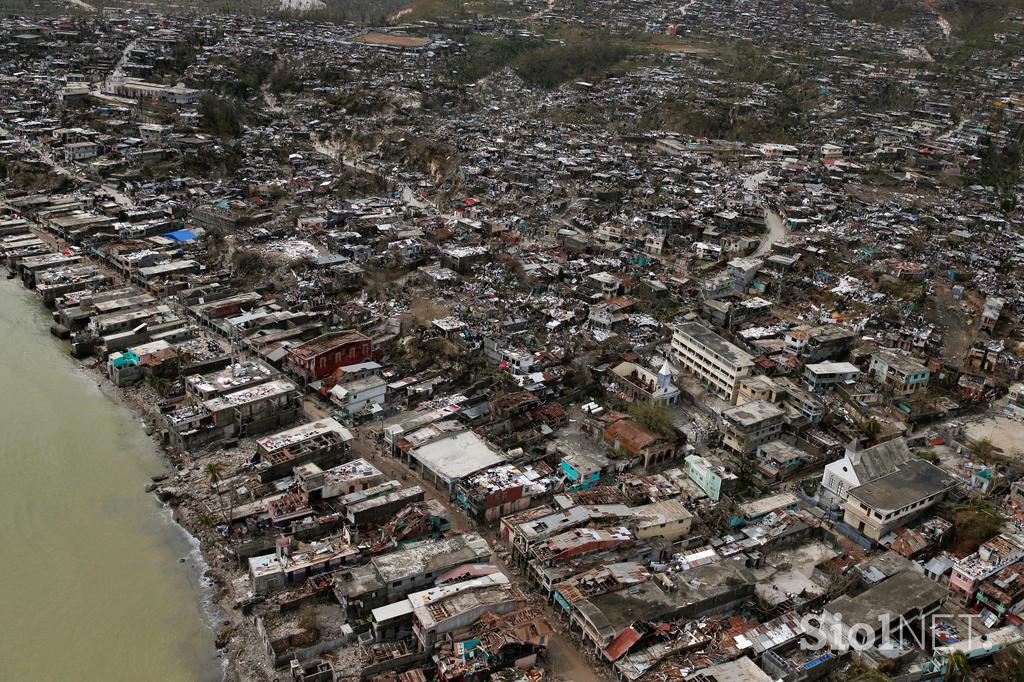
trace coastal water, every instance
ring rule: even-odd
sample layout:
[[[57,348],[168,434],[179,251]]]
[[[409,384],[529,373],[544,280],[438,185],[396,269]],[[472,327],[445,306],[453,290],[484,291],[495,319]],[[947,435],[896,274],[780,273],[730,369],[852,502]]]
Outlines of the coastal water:
[[[36,296],[12,280],[0,279],[0,611],[4,628],[0,641],[0,680],[218,680],[222,673],[201,603],[200,578],[192,543],[143,486],[164,468],[157,450],[143,432],[138,418],[108,398],[48,332],[49,317]]]

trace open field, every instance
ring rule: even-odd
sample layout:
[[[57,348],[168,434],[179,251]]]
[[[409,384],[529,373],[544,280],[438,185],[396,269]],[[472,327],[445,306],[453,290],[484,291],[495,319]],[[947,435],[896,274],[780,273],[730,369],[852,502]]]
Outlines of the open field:
[[[430,40],[423,38],[375,32],[371,32],[359,36],[353,39],[353,41],[367,44],[378,45],[402,47],[421,47],[430,44]]]
[[[995,448],[1005,455],[1017,459],[1024,450],[1024,424],[1009,418],[1001,416],[996,416],[967,426],[966,432],[968,437],[974,441],[988,439]]]

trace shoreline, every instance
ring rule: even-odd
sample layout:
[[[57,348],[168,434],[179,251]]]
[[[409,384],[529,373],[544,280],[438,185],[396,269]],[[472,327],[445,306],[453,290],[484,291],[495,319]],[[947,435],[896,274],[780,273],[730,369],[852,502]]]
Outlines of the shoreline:
[[[151,495],[165,518],[182,533],[192,548],[189,555],[195,554],[194,573],[204,625],[210,629],[216,654],[221,660],[221,682],[237,682],[254,679],[251,675],[244,675],[239,668],[247,655],[256,651],[255,630],[236,606],[229,586],[232,568],[215,537],[216,529],[200,525],[195,519],[205,512],[196,508],[200,501],[194,494],[194,490],[178,482],[185,473],[199,471],[199,458],[184,459],[166,448],[157,438],[158,429],[153,412],[149,407],[155,402],[143,400],[138,394],[156,391],[143,384],[126,387],[115,387],[103,370],[103,364],[93,357],[79,361],[79,371],[94,381],[106,398],[128,410],[140,422],[138,426],[156,447],[165,466],[164,478],[152,477],[141,494]],[[174,489],[177,493],[165,500],[166,490]],[[252,665],[262,669],[260,661],[248,660]],[[271,679],[263,668],[263,678]]]
[[[225,566],[226,558],[218,561],[220,545],[212,536],[213,530],[201,527],[194,519],[199,513],[192,505],[198,501],[191,490],[179,489],[183,493],[166,500],[161,494],[162,487],[181,478],[182,473],[198,467],[198,460],[189,462],[164,447],[157,437],[156,417],[151,407],[155,403],[138,394],[154,391],[144,384],[126,387],[115,386],[104,371],[104,364],[94,356],[78,359],[69,353],[66,342],[55,339],[60,349],[83,378],[94,383],[100,394],[117,408],[124,408],[137,423],[135,427],[144,433],[157,451],[163,471],[150,477],[138,493],[152,497],[161,519],[191,547],[186,555],[177,557],[176,562],[189,564],[190,583],[194,585],[203,627],[209,629],[216,659],[220,659],[220,682],[232,682],[253,679],[239,671],[240,663],[254,642],[248,641],[255,632],[235,605],[229,588],[230,568]],[[50,310],[37,297],[32,300],[41,310],[49,314]],[[34,293],[19,282],[15,285],[22,294]],[[1,265],[0,276],[6,277],[11,271],[6,265]],[[271,679],[262,670],[264,679]],[[25,323],[35,324],[35,319]],[[263,668],[253,661],[256,667]]]
[[[142,494],[152,497],[161,518],[180,534],[190,548],[188,554],[177,558],[178,563],[190,564],[190,571],[195,582],[203,625],[209,629],[213,642],[216,655],[220,660],[221,682],[229,682],[240,679],[237,675],[231,677],[231,658],[222,646],[218,646],[219,638],[236,610],[223,606],[224,595],[218,585],[223,583],[223,577],[216,573],[203,547],[203,543],[192,525],[186,523],[179,511],[180,506],[161,500],[156,491],[162,482],[170,480],[181,470],[182,462],[159,443],[154,434],[152,416],[141,403],[130,399],[129,392],[113,384],[102,370],[102,364],[94,358],[77,360],[68,354],[69,358],[78,362],[78,369],[85,379],[94,381],[101,394],[116,406],[124,408],[138,422],[137,426],[153,444],[165,469],[160,475],[150,477],[150,481],[144,486]],[[147,493],[150,485],[155,486]]]

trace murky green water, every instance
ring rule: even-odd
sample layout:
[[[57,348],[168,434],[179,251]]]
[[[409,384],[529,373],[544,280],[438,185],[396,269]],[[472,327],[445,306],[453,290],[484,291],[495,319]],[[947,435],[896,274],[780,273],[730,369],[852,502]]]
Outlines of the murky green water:
[[[217,680],[222,672],[201,607],[199,579],[188,539],[143,488],[150,476],[163,470],[158,451],[141,430],[139,421],[126,409],[112,402],[64,351],[60,343],[48,334],[48,317],[35,296],[14,281],[0,278],[0,613],[4,629],[0,639],[0,680]]]

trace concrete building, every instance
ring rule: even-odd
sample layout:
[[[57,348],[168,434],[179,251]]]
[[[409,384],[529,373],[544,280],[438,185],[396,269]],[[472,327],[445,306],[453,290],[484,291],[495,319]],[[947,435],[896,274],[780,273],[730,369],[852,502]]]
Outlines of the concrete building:
[[[872,355],[869,367],[869,371],[878,383],[893,390],[896,395],[905,395],[915,393],[926,388],[930,377],[930,371],[926,367],[909,356],[887,351],[879,351]]]
[[[474,623],[483,613],[504,614],[517,610],[525,604],[525,597],[514,588],[501,572],[477,579],[438,587],[417,599],[411,599],[413,607],[413,632],[421,651],[432,652],[443,635],[460,630]]]
[[[635,515],[634,510],[623,504],[575,506],[555,512],[549,504],[502,518],[501,533],[504,540],[511,544],[512,561],[524,566],[533,557],[534,547],[554,536],[569,530],[586,525],[593,528],[602,528],[625,525]]]
[[[347,330],[324,334],[311,340],[288,349],[288,364],[295,373],[306,381],[322,379],[341,367],[366,362],[370,358],[372,342],[370,338],[355,330]]]
[[[819,501],[826,506],[837,506],[846,501],[849,490],[870,482],[895,471],[914,459],[904,438],[898,438],[867,448],[862,448],[856,442],[847,448],[842,458],[826,465],[819,491]]]
[[[1005,299],[990,296],[986,299],[981,316],[980,330],[991,333],[993,331],[1001,316],[1006,303]]]
[[[758,446],[780,437],[786,422],[786,411],[773,403],[765,401],[751,401],[729,408],[722,413],[723,423],[722,444],[737,453],[746,454],[754,452]]]
[[[281,478],[291,473],[295,467],[309,463],[321,468],[334,466],[349,457],[350,445],[354,435],[333,418],[324,418],[256,440],[256,453],[260,460],[256,468],[264,482]]]
[[[722,663],[705,668],[686,677],[687,682],[774,682],[774,678],[759,668],[757,664],[746,655],[735,660]]]
[[[63,149],[65,161],[70,162],[82,161],[96,157],[99,153],[100,148],[99,145],[93,142],[76,142],[65,145]]]
[[[193,274],[199,271],[201,267],[199,263],[191,259],[183,259],[179,260],[172,260],[146,267],[138,267],[132,277],[138,284],[143,285],[153,282],[184,275]]]
[[[372,375],[364,378],[349,382],[336,384],[329,392],[329,397],[332,404],[336,405],[344,416],[356,415],[365,409],[375,405],[380,406],[386,402],[387,382],[381,375]]]
[[[667,405],[676,405],[679,401],[680,393],[677,387],[671,382],[671,366],[666,360],[657,374],[634,362],[623,362],[612,369],[617,386],[631,401],[657,403]]]
[[[296,483],[314,499],[315,494],[321,499],[335,498],[358,491],[364,491],[383,482],[385,478],[381,471],[364,459],[359,458],[325,470],[313,463],[302,464],[295,468]]]
[[[301,412],[300,394],[297,387],[289,381],[279,379],[214,398],[198,404],[177,409],[165,415],[168,438],[175,447],[185,449],[234,437],[255,436],[277,427],[294,422]]]
[[[862,372],[857,366],[847,362],[824,362],[805,365],[803,379],[808,389],[817,392],[824,392],[832,389],[837,385],[856,381]]]
[[[186,397],[195,402],[200,402],[249,387],[261,384],[278,377],[280,372],[262,362],[255,360],[231,364],[227,367],[210,372],[191,374],[185,378],[185,391]]]
[[[425,476],[432,479],[437,486],[447,489],[449,494],[454,494],[456,485],[463,479],[478,472],[502,463],[505,459],[503,455],[495,450],[489,443],[472,431],[462,430],[436,439],[414,448],[409,452],[410,459]]]
[[[293,552],[291,538],[285,537],[278,538],[276,553],[254,557],[248,560],[249,574],[253,592],[263,595],[292,583],[300,582],[313,575],[326,572],[353,561],[358,557],[359,551],[336,536],[301,546]]]
[[[574,443],[566,443],[558,446],[558,454],[560,455],[559,468],[564,478],[567,489],[572,491],[588,489],[597,485],[602,475],[611,469],[612,460],[596,448],[579,447]]]
[[[617,453],[623,456],[642,460],[645,469],[670,461],[675,456],[675,445],[663,436],[650,430],[631,419],[620,419],[606,426],[603,432],[603,440]]]
[[[885,636],[891,636],[898,641],[898,631],[906,624],[913,626],[929,616],[939,611],[946,594],[945,588],[915,571],[903,571],[887,579],[855,597],[841,596],[825,606],[821,615],[822,633],[829,638],[829,645],[833,648],[839,650],[880,644]]]
[[[949,582],[950,599],[964,607],[968,607],[976,597],[978,588],[983,582],[1007,567],[1024,559],[1024,535],[1016,533],[1003,533],[984,542],[977,551],[961,559],[955,561]]]
[[[803,326],[792,329],[785,334],[783,338],[787,352],[794,354],[806,363],[817,363],[838,358],[846,354],[852,346],[857,336],[853,330],[844,326],[836,324],[827,324],[816,326]]]
[[[424,501],[424,490],[419,486],[412,487],[389,491],[374,495],[355,501],[357,490],[342,499],[346,517],[352,528],[362,528],[368,525],[382,525],[409,504],[420,502]],[[369,487],[366,492],[375,489]]]
[[[132,78],[109,78],[105,84],[105,92],[132,99],[153,99],[166,101],[178,105],[193,105],[198,102],[199,91],[182,85],[168,86]]]
[[[876,541],[893,530],[902,526],[942,500],[946,492],[955,485],[955,480],[942,470],[926,461],[914,459],[892,473],[850,490],[844,506],[844,522],[869,538]]]
[[[492,552],[490,545],[475,532],[437,540],[429,540],[382,556],[374,557],[371,561],[382,581],[389,596],[393,601],[434,582],[437,578],[454,568],[466,564],[490,563]]]
[[[675,542],[688,536],[693,522],[694,515],[688,511],[680,500],[663,500],[644,505],[633,507],[634,517],[627,527],[639,541],[655,538],[662,538],[670,542]]]
[[[754,363],[752,357],[703,325],[695,322],[678,325],[673,335],[672,343],[673,363],[693,376],[713,393],[724,400],[734,403],[737,392],[739,380],[750,374]]]
[[[756,450],[758,461],[757,475],[765,482],[774,482],[784,480],[809,462],[814,461],[814,457],[805,451],[783,440],[771,440],[758,446]]]
[[[520,467],[508,464],[501,464],[473,475],[460,481],[456,486],[456,501],[465,508],[468,514],[479,521],[492,521],[529,507],[535,498],[548,492],[555,485],[555,477],[543,475],[532,467]]]
[[[412,593],[403,599],[372,610],[369,620],[374,632],[375,640],[396,639],[407,632],[413,635],[414,619],[418,620],[421,629],[417,635],[421,650],[428,651],[432,648],[440,629],[430,628],[430,621],[438,622],[424,611],[428,606],[456,596],[463,592],[498,587],[512,587],[508,577],[491,566],[492,572],[460,582],[442,585]],[[445,613],[451,613],[451,609],[445,609]],[[428,636],[420,638],[420,634]]]
[[[687,476],[707,494],[708,498],[717,502],[723,494],[729,494],[734,489],[738,479],[735,474],[729,472],[720,464],[714,463],[702,456],[694,454],[685,458]]]

